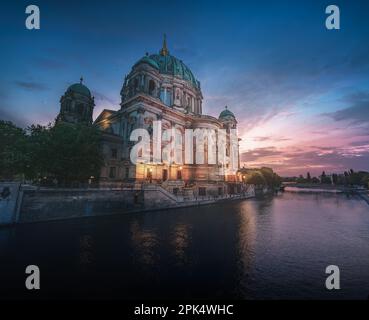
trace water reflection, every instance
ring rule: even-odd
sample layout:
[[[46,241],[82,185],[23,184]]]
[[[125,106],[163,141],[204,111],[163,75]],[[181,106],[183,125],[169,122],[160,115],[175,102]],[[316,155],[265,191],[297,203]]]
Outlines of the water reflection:
[[[80,238],[80,264],[85,265],[91,264],[93,261],[93,237],[90,235],[82,235]]]
[[[242,261],[246,274],[247,274],[251,264],[254,253],[255,244],[257,233],[257,224],[256,220],[257,218],[256,214],[255,202],[244,202],[239,204],[239,219],[240,217],[239,226],[239,243],[240,257]]]
[[[152,230],[145,229],[144,225],[140,225],[136,220],[131,223],[131,237],[134,253],[133,257],[138,260],[142,264],[148,266],[153,265],[157,262],[156,259],[157,250],[155,250],[158,244],[157,238],[155,232]]]
[[[172,246],[173,246],[176,259],[176,263],[181,266],[187,265],[189,262],[187,249],[188,249],[190,238],[190,228],[188,224],[180,223],[182,224],[177,224],[174,228],[173,238],[172,242]]]
[[[40,295],[49,298],[55,297],[96,298],[187,298],[308,299],[367,298],[369,291],[369,206],[359,198],[332,194],[301,194],[288,192],[275,197],[225,203],[211,206],[116,216],[93,218],[25,225],[0,230],[0,297],[24,297],[24,265],[38,264],[42,271],[44,289]],[[326,265],[335,264],[340,267],[342,290],[330,293],[324,287]]]

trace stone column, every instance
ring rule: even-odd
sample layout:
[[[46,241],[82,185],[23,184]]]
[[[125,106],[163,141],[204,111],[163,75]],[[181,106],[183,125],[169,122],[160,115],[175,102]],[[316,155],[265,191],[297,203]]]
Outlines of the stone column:
[[[143,116],[145,111],[144,108],[140,107],[137,110],[137,115],[138,113],[136,124],[136,128],[144,128],[144,116]]]

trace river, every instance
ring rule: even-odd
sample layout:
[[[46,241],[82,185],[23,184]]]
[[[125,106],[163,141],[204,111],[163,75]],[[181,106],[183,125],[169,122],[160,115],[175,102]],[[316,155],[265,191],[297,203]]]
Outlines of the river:
[[[0,298],[126,298],[130,299],[155,298],[228,298],[251,299],[367,299],[369,294],[369,206],[361,199],[340,194],[303,194],[286,192],[273,197],[245,200],[193,208],[80,219],[23,225],[0,229]],[[38,265],[41,275],[41,291],[26,291],[24,286],[26,265]],[[325,268],[332,264],[340,268],[341,290],[328,291],[325,287]]]

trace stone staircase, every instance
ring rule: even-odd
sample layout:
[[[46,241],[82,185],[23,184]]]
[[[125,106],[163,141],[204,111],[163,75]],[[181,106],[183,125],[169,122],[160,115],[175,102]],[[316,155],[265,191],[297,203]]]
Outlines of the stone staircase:
[[[176,195],[180,196],[183,195],[183,189],[185,186],[185,182],[181,180],[167,180],[162,183],[161,186],[163,188],[169,192]],[[176,192],[174,191],[177,190]]]

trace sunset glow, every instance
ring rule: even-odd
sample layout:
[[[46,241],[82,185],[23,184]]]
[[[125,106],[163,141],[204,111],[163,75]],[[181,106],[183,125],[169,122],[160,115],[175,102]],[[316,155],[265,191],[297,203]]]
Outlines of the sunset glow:
[[[139,24],[133,18],[139,9],[132,4],[108,3],[103,11],[94,3],[80,10],[72,10],[60,3],[40,1],[45,17],[41,30],[37,34],[28,32],[19,21],[15,24],[12,14],[22,9],[22,2],[8,4],[10,13],[2,19],[8,26],[0,30],[5,46],[2,51],[0,86],[0,118],[13,121],[22,127],[35,123],[46,124],[54,119],[59,107],[59,99],[65,88],[83,75],[95,98],[94,118],[104,109],[119,110],[119,92],[124,76],[139,57],[156,49],[163,33],[167,33],[172,52],[187,63],[200,81],[204,99],[204,112],[217,117],[226,104],[235,114],[239,122],[241,161],[247,167],[270,166],[282,175],[320,174],[323,169],[329,172],[341,172],[348,169],[369,170],[369,34],[369,28],[364,8],[368,4],[358,1],[349,5],[343,2],[341,10],[345,12],[342,30],[329,32],[324,25],[324,5],[309,1],[295,7],[286,2],[269,1],[265,6],[241,2],[237,7],[220,4],[215,11],[204,2],[188,4],[179,10],[169,3],[161,7],[148,3]],[[155,31],[151,27],[151,20],[146,17],[149,13],[166,17],[156,21]],[[254,18],[258,13],[264,19]],[[126,28],[130,23],[135,27]],[[63,28],[59,23],[63,18]],[[267,28],[263,20],[268,20]]]

